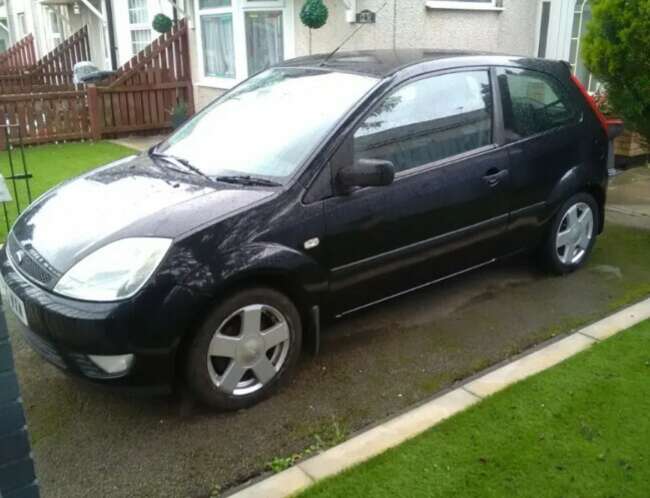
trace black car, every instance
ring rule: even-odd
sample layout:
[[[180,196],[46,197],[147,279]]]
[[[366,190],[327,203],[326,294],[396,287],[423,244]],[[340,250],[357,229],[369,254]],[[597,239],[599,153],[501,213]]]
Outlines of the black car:
[[[610,139],[620,130],[620,124],[605,121],[565,63],[509,56],[425,51],[370,51],[294,59],[252,77],[211,104],[162,143],[143,154],[109,164],[51,190],[31,205],[17,220],[0,255],[3,293],[24,326],[26,340],[45,358],[67,372],[107,384],[165,388],[182,378],[197,397],[216,408],[235,409],[253,404],[271,392],[288,374],[303,348],[317,349],[321,323],[490,263],[517,252],[535,249],[552,272],[567,273],[584,264],[603,226]]]

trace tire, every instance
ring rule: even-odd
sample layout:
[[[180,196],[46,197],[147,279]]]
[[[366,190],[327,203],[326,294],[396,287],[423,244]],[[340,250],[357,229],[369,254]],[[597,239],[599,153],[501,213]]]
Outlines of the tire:
[[[269,396],[281,385],[297,362],[301,350],[302,338],[302,326],[300,316],[294,304],[284,295],[272,289],[259,287],[239,291],[215,307],[193,337],[187,349],[185,360],[185,372],[189,389],[201,401],[214,409],[230,411],[250,407]]]
[[[594,246],[599,229],[599,207],[594,198],[589,193],[579,193],[566,200],[556,214],[550,224],[545,238],[540,248],[540,255],[543,265],[549,272],[560,275],[570,273],[583,266],[587,260]]]

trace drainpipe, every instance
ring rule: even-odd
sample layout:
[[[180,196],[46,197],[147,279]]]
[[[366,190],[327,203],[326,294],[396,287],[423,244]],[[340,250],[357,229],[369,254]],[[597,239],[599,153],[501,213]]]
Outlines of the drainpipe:
[[[109,54],[111,65],[112,70],[117,70],[117,61],[116,56],[117,48],[115,42],[114,20],[112,4],[112,0],[105,0],[106,12],[106,17],[108,36]]]

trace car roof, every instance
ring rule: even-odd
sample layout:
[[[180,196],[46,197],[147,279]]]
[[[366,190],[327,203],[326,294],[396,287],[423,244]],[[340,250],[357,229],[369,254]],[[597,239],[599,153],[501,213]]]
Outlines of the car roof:
[[[280,63],[278,67],[299,67],[328,69],[333,71],[350,72],[381,78],[385,78],[407,68],[422,65],[424,71],[437,70],[465,66],[488,65],[505,65],[516,66],[556,73],[564,65],[556,61],[513,55],[496,54],[487,52],[452,50],[422,49],[385,49],[381,50],[341,51],[330,57],[327,53],[296,58]]]

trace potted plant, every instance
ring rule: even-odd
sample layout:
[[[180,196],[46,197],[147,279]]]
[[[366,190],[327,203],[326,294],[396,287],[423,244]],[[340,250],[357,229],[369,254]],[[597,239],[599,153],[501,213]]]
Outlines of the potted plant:
[[[186,103],[181,101],[176,104],[170,111],[170,119],[172,128],[175,129],[179,128],[189,117],[189,109]]]

